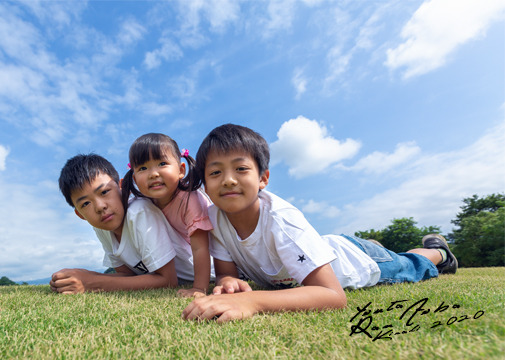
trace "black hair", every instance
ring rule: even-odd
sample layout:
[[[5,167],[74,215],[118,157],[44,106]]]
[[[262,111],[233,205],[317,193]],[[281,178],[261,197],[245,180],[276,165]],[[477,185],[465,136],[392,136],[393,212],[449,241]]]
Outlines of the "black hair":
[[[119,185],[119,177],[118,173],[112,164],[107,160],[101,156],[96,154],[91,153],[89,154],[80,154],[68,159],[61,171],[59,179],[59,187],[67,202],[70,206],[75,207],[71,198],[73,191],[83,188],[86,184],[90,184],[95,178],[101,174],[108,175]]]
[[[269,167],[270,154],[268,144],[264,138],[258,133],[251,129],[243,126],[232,124],[225,124],[213,129],[202,142],[197,153],[196,160],[196,166],[199,178],[205,185],[205,179],[204,174],[207,157],[210,151],[215,151],[219,153],[225,153],[231,151],[243,151],[253,157],[258,167],[259,173],[261,176]]]
[[[125,210],[127,209],[129,197],[131,193],[137,197],[145,197],[135,186],[133,178],[134,168],[147,162],[151,159],[159,160],[168,152],[181,164],[181,152],[176,141],[166,135],[158,133],[148,133],[137,138],[131,146],[129,152],[130,169],[124,177],[122,184],[122,199]],[[179,181],[177,189],[188,192],[186,207],[189,200],[189,193],[200,188],[202,183],[195,169],[195,160],[188,154],[184,154],[184,158],[188,166],[187,175]]]

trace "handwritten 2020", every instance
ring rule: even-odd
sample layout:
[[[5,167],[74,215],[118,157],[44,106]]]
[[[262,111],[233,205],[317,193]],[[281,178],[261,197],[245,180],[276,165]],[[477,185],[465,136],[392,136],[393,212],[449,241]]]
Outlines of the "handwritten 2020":
[[[357,312],[350,320],[351,323],[356,320],[355,324],[351,326],[350,336],[360,334],[364,334],[373,341],[380,340],[391,340],[393,336],[415,332],[420,329],[420,325],[416,322],[424,315],[431,313],[442,313],[449,309],[459,309],[460,305],[456,304],[447,306],[443,300],[434,310],[426,306],[429,300],[427,297],[410,304],[409,300],[400,300],[394,301],[386,308],[370,309],[371,301],[362,307],[357,306]],[[399,314],[398,319],[405,321],[406,330],[395,330],[391,324],[380,327],[374,325],[374,321],[373,316],[387,312],[395,312]],[[443,320],[437,320],[433,322],[429,328],[435,328],[439,326],[450,326],[454,324],[468,320],[476,320],[484,315],[484,310],[479,310],[472,315],[461,315],[448,317],[444,315]]]

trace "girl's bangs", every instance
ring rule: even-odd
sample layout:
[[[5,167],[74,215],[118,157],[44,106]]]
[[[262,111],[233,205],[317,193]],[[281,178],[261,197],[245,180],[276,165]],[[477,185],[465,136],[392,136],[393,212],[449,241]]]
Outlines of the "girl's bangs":
[[[144,141],[133,144],[130,150],[130,162],[133,167],[143,164],[147,162],[152,159],[157,160],[163,159],[162,158],[167,155],[174,155],[174,152],[170,143],[166,141],[163,141],[163,139],[149,138]]]

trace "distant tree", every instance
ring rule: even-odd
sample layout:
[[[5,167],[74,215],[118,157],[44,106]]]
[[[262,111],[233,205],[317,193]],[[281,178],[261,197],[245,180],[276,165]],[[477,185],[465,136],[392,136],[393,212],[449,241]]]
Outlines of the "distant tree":
[[[355,232],[356,236],[367,239],[375,239],[389,249],[396,252],[405,252],[413,248],[422,247],[422,237],[431,233],[440,233],[440,227],[436,226],[432,226],[419,228],[416,226],[417,222],[411,217],[409,218],[393,219],[391,225],[388,225],[385,229],[376,231],[377,230],[361,231]]]
[[[355,232],[355,236],[356,236],[363,239],[373,239],[378,241],[382,243],[382,238],[383,236],[381,230],[375,231],[377,230],[372,229],[371,230],[363,231],[359,231]]]
[[[461,208],[462,211],[456,215],[456,219],[450,221],[458,227],[449,236],[454,242],[454,253],[458,260],[460,266],[476,267],[495,266],[505,266],[505,194],[492,194],[480,199],[476,194],[463,200],[464,204]]]
[[[466,205],[461,206],[461,212],[456,215],[456,219],[450,221],[456,226],[460,227],[462,220],[466,218],[477,214],[483,211],[494,212],[501,208],[505,206],[505,194],[492,194],[480,199],[477,194],[472,196],[473,197],[463,199],[463,203]],[[456,232],[460,229],[456,229],[455,232]]]
[[[9,279],[8,277],[4,276],[0,278],[0,286],[19,285],[17,283]]]
[[[105,270],[104,273],[104,274],[115,273],[116,273],[116,270],[113,268],[109,268]]]

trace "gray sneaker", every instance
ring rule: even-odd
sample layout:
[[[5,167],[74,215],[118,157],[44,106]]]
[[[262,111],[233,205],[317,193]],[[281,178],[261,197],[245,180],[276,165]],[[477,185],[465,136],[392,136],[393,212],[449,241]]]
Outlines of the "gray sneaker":
[[[443,262],[436,265],[439,272],[439,274],[452,274],[456,273],[458,266],[458,262],[456,258],[450,250],[446,240],[444,237],[438,234],[430,234],[423,237],[422,242],[424,248],[431,249],[438,249],[440,248],[445,250],[447,254],[447,259]]]

